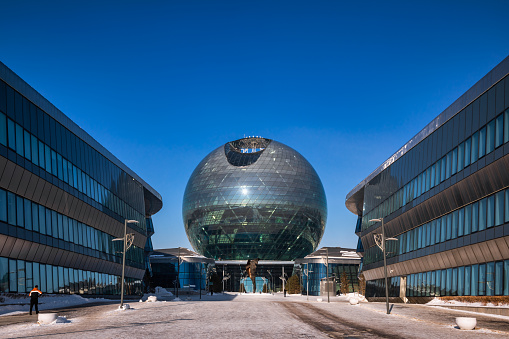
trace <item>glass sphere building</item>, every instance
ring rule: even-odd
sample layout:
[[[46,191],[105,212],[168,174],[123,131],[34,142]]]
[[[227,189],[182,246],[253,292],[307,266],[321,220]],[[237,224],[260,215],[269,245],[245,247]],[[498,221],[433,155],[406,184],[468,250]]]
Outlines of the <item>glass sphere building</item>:
[[[199,253],[210,258],[226,260],[243,260],[253,258],[259,258],[263,260],[291,260],[304,257],[316,249],[322,237],[325,228],[327,211],[325,193],[321,182],[316,172],[308,161],[292,148],[273,140],[257,137],[249,137],[227,143],[213,151],[203,159],[191,175],[185,191],[183,205],[183,216],[186,232],[192,246]]]

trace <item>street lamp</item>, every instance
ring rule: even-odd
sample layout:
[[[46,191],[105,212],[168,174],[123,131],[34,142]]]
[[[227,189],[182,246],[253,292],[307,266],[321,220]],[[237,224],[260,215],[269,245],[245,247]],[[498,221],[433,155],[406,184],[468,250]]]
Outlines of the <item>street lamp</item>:
[[[313,271],[309,271],[308,267],[309,263],[306,263],[306,267],[308,268],[304,269],[304,272],[307,278],[307,284],[306,291],[307,299],[309,302],[309,274],[312,273],[313,273]]]
[[[133,233],[127,234],[127,224],[136,223],[140,223],[136,220],[131,220],[125,219],[124,226],[124,234],[123,238],[116,238],[112,240],[115,241],[123,241],[123,254],[122,275],[121,296],[121,303],[120,308],[124,307],[123,306],[124,289],[125,281],[124,283],[125,273],[125,269],[126,251],[130,248],[133,243],[134,238],[134,234]]]
[[[381,239],[379,239],[379,234],[374,234],[375,241],[378,247],[382,250],[383,254],[384,272],[385,284],[385,288],[386,304],[387,314],[390,314],[389,304],[388,289],[387,265],[386,260],[386,240],[393,240],[397,241],[399,239],[393,238],[385,238],[385,231],[384,227],[383,218],[380,218],[376,219],[372,219],[368,221],[371,222],[381,222]]]
[[[330,292],[329,275],[329,265],[328,246],[326,249],[326,263],[327,267],[326,272],[327,276],[326,281],[327,291],[328,299],[328,303],[330,303]]]
[[[271,286],[272,284],[271,288],[271,292],[273,295],[274,284],[272,275],[271,270],[267,270],[267,271],[271,277]]]

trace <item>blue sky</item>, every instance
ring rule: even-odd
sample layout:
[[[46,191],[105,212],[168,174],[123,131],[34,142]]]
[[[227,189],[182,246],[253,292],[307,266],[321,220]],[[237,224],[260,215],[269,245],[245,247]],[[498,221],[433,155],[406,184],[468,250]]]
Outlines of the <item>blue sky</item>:
[[[46,3],[20,0],[0,2],[0,60],[15,72],[150,184],[163,196],[164,208],[153,217],[157,234],[153,237],[154,248],[189,247],[181,216],[182,198],[188,178],[201,159],[218,146],[246,135],[259,135],[280,141],[299,151],[315,168],[322,180],[328,199],[328,222],[321,246],[356,247],[357,239],[353,232],[356,219],[344,206],[346,194],[436,116],[509,54],[508,1],[363,1],[191,1],[50,1]]]

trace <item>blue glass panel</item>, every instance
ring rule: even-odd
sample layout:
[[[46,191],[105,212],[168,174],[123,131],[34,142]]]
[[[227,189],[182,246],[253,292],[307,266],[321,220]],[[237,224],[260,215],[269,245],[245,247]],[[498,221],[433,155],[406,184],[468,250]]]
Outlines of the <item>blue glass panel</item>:
[[[465,164],[464,156],[465,150],[465,143],[461,143],[458,147],[458,166],[457,170],[458,172],[462,170],[464,168]]]
[[[451,295],[455,296],[458,295],[458,268],[453,268],[452,271],[452,278]]]
[[[465,269],[463,266],[458,268],[457,279],[458,283],[458,287],[457,292],[458,290],[458,295],[461,296],[465,295]]]
[[[487,207],[486,198],[485,198],[479,201],[479,231],[486,229],[486,217]]]
[[[486,127],[483,127],[483,128],[479,130],[479,158],[483,157],[486,153]]]
[[[466,266],[465,269],[464,283],[465,285],[465,295],[471,295],[471,266]]]
[[[471,231],[473,232],[477,232],[479,228],[479,206],[478,202],[476,202],[471,205],[472,215],[471,221],[472,223]]]
[[[0,144],[7,146],[7,120],[5,114],[1,113],[0,114]]]
[[[485,295],[486,295],[486,264],[480,264],[479,267],[478,291],[478,295],[482,296]]]
[[[495,295],[502,295],[503,293],[504,273],[503,275],[504,267],[504,263],[503,261],[499,261],[495,263],[495,278],[494,289]]]
[[[505,115],[501,114],[496,118],[496,122],[495,141],[495,147],[497,148],[503,144],[504,142],[504,123],[503,125],[504,116]]]
[[[452,213],[452,234],[451,238],[453,239],[458,237],[458,212],[457,210]]]
[[[495,120],[493,120],[487,125],[486,136],[486,154],[487,154],[493,151],[495,147]]]
[[[459,237],[464,235],[465,223],[465,212],[464,208],[461,208],[458,212],[458,237]]]
[[[471,161],[471,152],[472,154],[471,147],[471,138],[470,138],[465,141],[465,145],[464,162],[464,167],[466,167],[470,165]]]
[[[5,190],[1,189],[0,190],[0,221],[7,222],[7,193]],[[1,276],[1,271],[0,273],[0,278]]]
[[[476,296],[480,294],[478,294],[479,288],[479,265],[477,264],[471,266],[471,294],[472,296]]]
[[[500,225],[504,223],[504,191],[501,191],[495,194],[495,225]]]
[[[486,264],[486,271],[487,269],[486,278],[486,295],[491,296],[495,295],[495,264],[494,262],[490,262]]]
[[[504,270],[503,287],[503,295],[509,295],[509,260],[505,260],[504,263]]]
[[[489,228],[494,226],[495,220],[495,197],[496,196],[492,195],[491,196],[487,198],[487,221],[486,227]]]

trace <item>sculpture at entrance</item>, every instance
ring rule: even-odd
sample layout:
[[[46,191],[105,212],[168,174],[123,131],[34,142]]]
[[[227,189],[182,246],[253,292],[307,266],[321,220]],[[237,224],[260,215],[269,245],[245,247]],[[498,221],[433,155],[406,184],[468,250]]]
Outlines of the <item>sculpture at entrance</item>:
[[[246,272],[247,274],[250,278],[252,282],[253,286],[253,293],[257,292],[256,291],[256,268],[259,261],[258,257],[257,259],[248,260],[247,263],[246,268]]]

